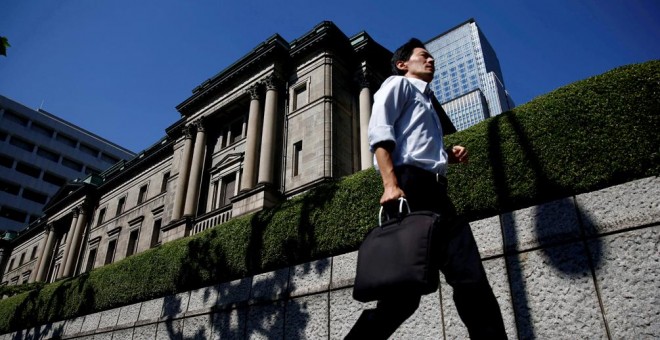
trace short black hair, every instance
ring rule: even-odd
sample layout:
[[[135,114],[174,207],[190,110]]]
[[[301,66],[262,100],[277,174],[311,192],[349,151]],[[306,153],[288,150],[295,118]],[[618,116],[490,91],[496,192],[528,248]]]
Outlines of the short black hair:
[[[398,69],[396,65],[398,61],[405,61],[409,60],[415,48],[421,48],[426,49],[425,45],[417,38],[411,38],[410,40],[398,48],[394,53],[391,60],[392,75],[401,75],[405,74],[405,71]]]

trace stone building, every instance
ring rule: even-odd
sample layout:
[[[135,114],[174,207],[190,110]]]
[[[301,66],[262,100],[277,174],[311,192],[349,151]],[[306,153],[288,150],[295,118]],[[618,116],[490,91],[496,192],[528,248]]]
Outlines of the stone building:
[[[371,166],[372,158],[366,142],[366,131],[371,109],[372,93],[389,73],[390,52],[363,32],[349,38],[331,22],[322,22],[298,39],[288,42],[276,34],[264,41],[243,57],[193,90],[193,95],[177,106],[182,118],[167,128],[165,137],[129,161],[121,161],[106,171],[88,176],[85,180],[66,184],[44,208],[44,217],[33,223],[13,240],[2,244],[9,254],[3,270],[3,284],[16,284],[37,281],[49,281],[79,274],[114,262],[169,241],[192,235],[236,217],[270,207],[326,180],[341,177]],[[5,265],[28,253],[30,258],[20,266]]]

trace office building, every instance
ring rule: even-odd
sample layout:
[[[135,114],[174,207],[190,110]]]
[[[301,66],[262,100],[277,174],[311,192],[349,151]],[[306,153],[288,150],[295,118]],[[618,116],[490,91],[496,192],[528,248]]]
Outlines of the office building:
[[[97,174],[123,159],[134,158],[134,153],[41,109],[34,110],[3,96],[0,96],[0,231],[16,231],[22,229],[41,216],[43,207],[64,184],[77,178],[84,178],[91,174]]]
[[[463,130],[485,119],[509,110],[513,108],[514,104],[505,87],[504,80],[498,59],[493,48],[477,25],[474,19],[470,19],[465,22],[441,34],[425,43],[428,50],[434,57],[436,69],[431,87],[439,101],[458,130]]]

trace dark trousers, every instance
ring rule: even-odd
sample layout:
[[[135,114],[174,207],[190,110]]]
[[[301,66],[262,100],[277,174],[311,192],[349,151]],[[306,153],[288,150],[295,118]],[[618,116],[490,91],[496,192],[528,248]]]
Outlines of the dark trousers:
[[[402,166],[395,169],[399,185],[405,193],[411,211],[429,210],[440,214],[443,219],[441,236],[439,243],[440,269],[446,280],[453,287],[453,297],[459,315],[468,330],[471,339],[507,339],[502,318],[498,303],[488,282],[472,232],[468,223],[457,220],[455,208],[448,198],[446,180],[433,174],[412,166]],[[376,308],[363,311],[361,315],[345,339],[387,339],[407,319],[415,312],[419,305],[421,297],[402,295],[379,301]],[[385,207],[392,213],[393,207]]]

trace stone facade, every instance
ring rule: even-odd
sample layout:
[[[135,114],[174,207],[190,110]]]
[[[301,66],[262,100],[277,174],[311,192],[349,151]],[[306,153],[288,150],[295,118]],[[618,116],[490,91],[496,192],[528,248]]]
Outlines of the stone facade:
[[[658,243],[660,239],[660,177],[651,177],[473,222],[471,226],[479,244],[484,265],[503,314],[509,339],[656,339],[660,337],[660,306],[657,295],[660,284],[660,261],[658,255]],[[343,339],[364,309],[374,307],[376,303],[361,303],[352,299],[352,290],[357,254],[353,252],[216,285],[3,335],[0,340],[65,338],[70,339],[172,339],[176,338],[225,339]],[[467,339],[468,335],[453,305],[451,288],[443,281],[438,292],[423,297],[419,309],[392,336],[396,339]]]
[[[119,162],[105,172],[65,186],[53,198],[44,209],[44,218],[22,231],[16,239],[2,244],[6,261],[3,272],[3,283],[8,284],[54,280],[75,275],[115,262],[163,243],[191,235],[239,216],[270,207],[326,180],[349,175],[370,165],[372,155],[360,146],[366,142],[361,123],[368,119],[372,90],[389,74],[388,61],[391,53],[363,33],[348,38],[332,22],[322,22],[300,38],[289,42],[275,34],[227,68],[194,89],[192,95],[176,107],[182,118],[166,129],[166,136],[131,160]],[[22,260],[17,254],[28,254]]]

